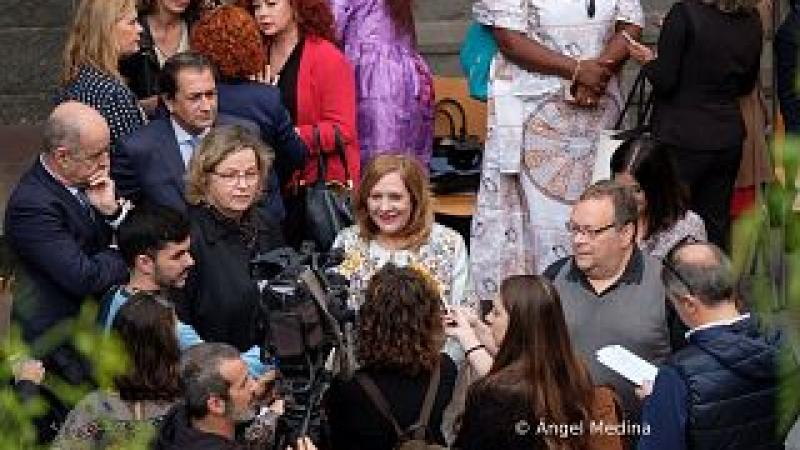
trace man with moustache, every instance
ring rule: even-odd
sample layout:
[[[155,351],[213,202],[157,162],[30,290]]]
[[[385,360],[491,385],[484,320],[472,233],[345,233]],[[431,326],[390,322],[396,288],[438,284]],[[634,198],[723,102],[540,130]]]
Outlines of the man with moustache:
[[[246,448],[235,440],[236,424],[250,420],[255,416],[256,398],[259,383],[248,374],[246,365],[235,348],[225,343],[203,343],[193,347],[182,356],[180,375],[184,398],[163,420],[154,447],[158,450],[179,450],[224,449],[237,450]]]

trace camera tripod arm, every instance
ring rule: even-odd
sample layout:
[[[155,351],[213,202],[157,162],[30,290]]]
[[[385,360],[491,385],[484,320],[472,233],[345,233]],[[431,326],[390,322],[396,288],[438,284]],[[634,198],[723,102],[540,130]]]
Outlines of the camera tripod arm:
[[[345,348],[345,342],[343,334],[337,321],[327,308],[327,297],[322,287],[316,274],[311,269],[307,269],[300,274],[299,279],[306,285],[322,315],[335,336],[337,347],[342,350],[339,354],[345,356],[340,356],[340,370],[347,378],[353,373],[355,369],[346,356],[347,352],[343,351]]]

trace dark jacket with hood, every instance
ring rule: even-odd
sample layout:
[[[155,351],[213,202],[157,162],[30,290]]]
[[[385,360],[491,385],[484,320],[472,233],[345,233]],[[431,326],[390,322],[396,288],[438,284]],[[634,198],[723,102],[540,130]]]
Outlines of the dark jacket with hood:
[[[158,450],[245,450],[243,446],[232,440],[227,439],[219,435],[203,432],[192,427],[187,412],[185,404],[180,403],[165,416],[159,428],[153,449]]]
[[[687,446],[691,449],[783,449],[782,438],[777,432],[779,420],[778,413],[778,395],[782,387],[797,386],[797,366],[795,362],[781,367],[781,353],[784,348],[780,332],[761,332],[755,319],[751,317],[730,325],[718,326],[697,331],[690,336],[688,346],[677,353],[667,361],[667,365],[676,370],[688,387],[688,417],[686,429]]]

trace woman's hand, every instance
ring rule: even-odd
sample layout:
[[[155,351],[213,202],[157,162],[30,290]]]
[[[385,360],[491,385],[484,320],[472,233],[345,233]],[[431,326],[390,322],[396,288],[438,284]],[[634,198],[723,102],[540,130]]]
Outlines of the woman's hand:
[[[456,307],[450,309],[444,314],[442,318],[445,329],[445,334],[456,339],[465,350],[481,343],[471,324],[468,317],[460,308]]]
[[[250,80],[253,81],[269,85],[276,86],[278,82],[279,78],[279,74],[272,74],[271,66],[268,64],[264,66],[263,70],[258,73],[254,75],[250,76]]]
[[[587,108],[592,108],[596,107],[598,103],[599,97],[593,90],[584,85],[580,84],[576,84],[573,88],[574,92],[573,96],[575,105]]]
[[[610,60],[606,61],[602,61],[594,59],[588,59],[584,60],[580,60],[576,75],[574,81],[589,88],[597,94],[601,94],[605,93],[608,82],[613,74],[612,69],[614,62]]]
[[[641,64],[645,64],[655,59],[656,57],[655,52],[648,47],[634,40],[629,38],[627,42],[628,51],[631,57],[636,60]]]

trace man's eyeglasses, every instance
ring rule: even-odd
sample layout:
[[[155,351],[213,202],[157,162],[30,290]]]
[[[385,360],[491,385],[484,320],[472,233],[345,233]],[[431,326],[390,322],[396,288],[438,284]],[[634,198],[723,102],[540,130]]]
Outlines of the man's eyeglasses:
[[[216,176],[225,184],[229,186],[234,186],[238,184],[240,180],[244,180],[246,185],[251,185],[257,183],[261,176],[260,172],[255,171],[239,172],[229,172],[221,173],[213,171],[211,173]]]
[[[570,221],[565,223],[565,227],[567,232],[574,236],[579,235],[583,235],[591,239],[594,239],[604,232],[610,229],[615,226],[615,223],[612,223],[605,226],[596,228],[592,228],[588,226],[581,226],[574,223]]]

